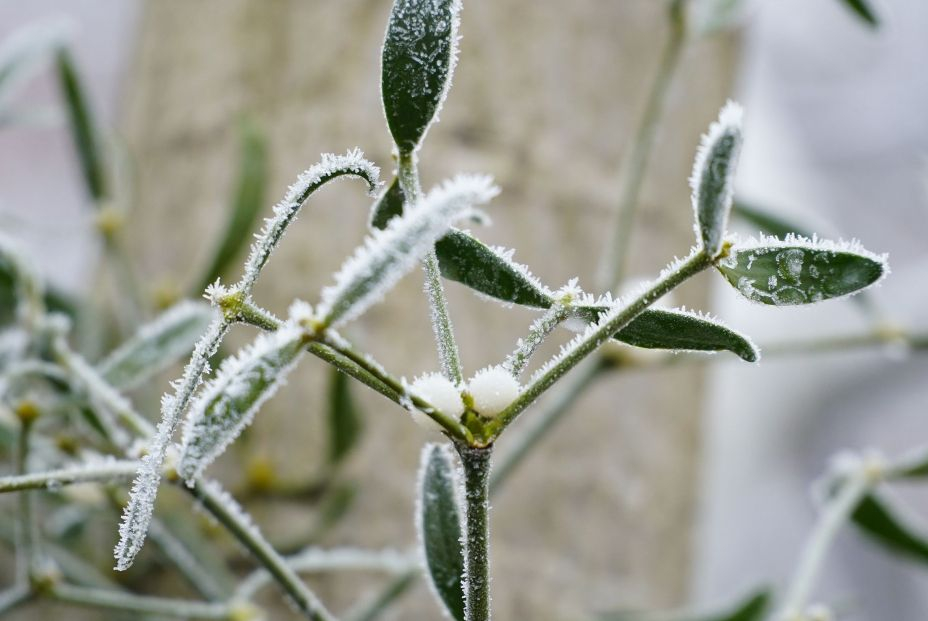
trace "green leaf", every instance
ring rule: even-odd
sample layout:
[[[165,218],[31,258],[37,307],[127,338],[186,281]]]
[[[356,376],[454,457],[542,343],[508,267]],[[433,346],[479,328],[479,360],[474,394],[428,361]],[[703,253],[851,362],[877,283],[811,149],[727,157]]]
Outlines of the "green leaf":
[[[57,60],[58,78],[62,96],[67,110],[73,141],[77,151],[86,188],[89,195],[97,204],[107,196],[107,185],[102,150],[103,146],[101,138],[94,124],[87,95],[70,54],[67,50],[62,48],[58,51]]]
[[[199,394],[190,407],[184,432],[178,471],[185,480],[190,481],[196,477],[225,450],[252,421],[258,410],[280,387],[305,350],[304,330],[297,325],[289,322],[275,332],[263,333],[248,347],[235,356],[224,361],[215,377]]]
[[[264,202],[269,171],[266,139],[259,127],[246,119],[240,124],[241,144],[241,156],[236,189],[223,236],[209,265],[199,283],[197,292],[201,292],[223,274],[240,254],[250,239]]]
[[[329,442],[328,463],[334,466],[341,462],[352,450],[361,436],[362,428],[362,422],[359,411],[351,394],[351,380],[347,375],[332,367],[330,371],[329,403],[328,412]]]
[[[717,268],[742,295],[752,301],[776,306],[805,304],[852,295],[874,284],[889,272],[885,256],[878,256],[863,249],[859,244],[826,241],[789,236],[782,240],[768,238],[733,244],[728,255],[717,263]]]
[[[190,354],[198,338],[203,334],[214,315],[214,311],[205,303],[184,301],[166,311],[153,321],[140,328],[137,333],[97,365],[97,370],[109,384],[120,390],[127,390],[137,387],[173,363]]]
[[[928,449],[922,448],[913,453],[902,458],[895,464],[890,475],[892,479],[915,479],[928,476]]]
[[[696,227],[699,241],[709,256],[714,257],[719,253],[726,230],[732,203],[734,175],[742,143],[742,108],[730,100],[723,108],[717,121],[711,125],[708,133],[704,135],[695,160],[691,179],[692,191],[692,201],[696,219]]]
[[[370,228],[385,229],[390,220],[398,216],[402,215],[405,198],[397,176],[394,176],[388,187],[384,190],[372,208],[369,226]]]
[[[613,338],[630,345],[641,348],[707,352],[730,351],[748,362],[756,362],[761,354],[749,338],[733,330],[719,321],[688,311],[675,309],[669,310],[651,308],[646,310],[620,331]],[[581,312],[590,311],[589,320],[595,320],[605,309],[586,307]]]
[[[415,150],[438,112],[447,93],[456,60],[460,0],[395,0],[386,33],[382,54],[382,73],[381,82],[383,106],[389,128],[400,152],[410,153]]]
[[[464,561],[461,541],[463,533],[458,495],[459,481],[455,469],[452,452],[448,445],[428,444],[423,448],[418,487],[417,529],[426,571],[434,591],[447,614],[457,621],[464,621],[464,593],[463,589]]]
[[[878,27],[880,24],[880,20],[870,4],[869,0],[841,0],[846,7],[847,7],[865,23],[871,27]]]
[[[40,60],[61,46],[67,38],[69,28],[65,22],[56,20],[43,21],[36,23],[31,23],[17,30],[5,38],[0,47],[0,103],[6,104],[15,90],[27,79],[32,76]]]
[[[928,534],[921,532],[901,517],[886,498],[875,492],[871,492],[861,500],[851,517],[852,523],[865,535],[894,553],[928,564]]]
[[[772,599],[769,590],[764,589],[755,592],[726,611],[721,611],[713,613],[689,613],[685,612],[671,613],[618,612],[601,614],[600,621],[762,621],[765,617]]]
[[[435,248],[441,272],[445,278],[458,282],[480,293],[507,303],[512,303],[539,308],[549,308],[553,300],[545,287],[525,267],[511,260],[509,253],[489,247],[467,233],[453,229],[436,243]]]
[[[773,214],[767,209],[763,209],[735,198],[732,212],[734,216],[758,228],[759,232],[777,237],[784,238],[788,235],[793,235],[811,238],[814,234],[809,230],[793,222]]]

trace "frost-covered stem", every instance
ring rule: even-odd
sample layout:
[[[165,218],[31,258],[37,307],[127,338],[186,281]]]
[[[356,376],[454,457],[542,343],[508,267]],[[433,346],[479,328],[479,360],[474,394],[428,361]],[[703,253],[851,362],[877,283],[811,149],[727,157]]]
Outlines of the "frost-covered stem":
[[[432,323],[437,345],[442,373],[455,384],[461,384],[463,380],[462,368],[441,278],[437,256],[433,248],[422,261],[425,274],[425,291],[428,298]],[[415,152],[400,152],[398,160],[398,170],[399,180],[405,199],[404,209],[407,210],[421,199],[421,190]]]
[[[40,489],[46,490],[51,489],[55,490],[64,485],[91,482],[112,482],[122,480],[130,480],[134,477],[139,463],[133,460],[120,460],[98,465],[56,470],[39,473],[22,474],[0,478],[0,493]]]
[[[40,552],[40,536],[35,511],[35,494],[28,491],[19,495],[18,500],[18,533],[17,556],[17,573],[20,580],[28,581],[36,567]],[[18,437],[15,467],[15,472],[20,476],[26,476],[31,432],[33,420],[29,419],[24,419],[21,424],[20,432]]]
[[[808,598],[821,570],[827,553],[837,533],[846,522],[873,484],[864,470],[855,473],[846,480],[836,495],[829,499],[812,533],[803,548],[798,566],[794,574],[778,615],[774,617],[774,621],[783,621],[801,615],[807,603]]]
[[[703,251],[696,251],[674,268],[666,272],[647,289],[592,332],[564,357],[542,374],[524,390],[516,400],[500,413],[488,427],[491,437],[495,437],[560,378],[637,317],[657,300],[690,278],[711,266],[711,261]]]
[[[600,269],[600,289],[613,290],[618,287],[625,275],[632,231],[642,186],[646,175],[657,132],[664,114],[670,86],[679,65],[686,38],[686,22],[682,0],[675,0],[669,14],[670,32],[661,57],[657,72],[646,102],[643,116],[630,144],[629,151],[622,162],[620,174],[620,196],[615,214],[612,235],[602,254]]]
[[[210,542],[198,539],[182,541],[171,531],[169,527],[157,518],[153,518],[150,526],[149,535],[152,541],[179,572],[207,600],[217,601],[225,599],[232,590],[231,585],[234,578],[225,566],[220,567],[202,562],[203,550]]]
[[[21,604],[29,600],[32,596],[32,590],[27,584],[23,583],[14,586],[0,593],[0,615],[14,609]]]
[[[566,305],[556,302],[539,317],[532,325],[528,334],[525,339],[520,339],[518,346],[507,358],[503,363],[503,367],[518,380],[536,350],[557,326],[568,318],[570,308]]]
[[[101,608],[185,619],[212,620],[223,619],[234,619],[234,610],[228,604],[212,603],[148,596],[141,596],[108,589],[100,589],[61,584],[54,587],[47,593],[50,598],[73,605]]]
[[[606,368],[601,359],[586,361],[558,390],[550,404],[536,415],[533,426],[516,439],[516,444],[506,452],[494,469],[490,479],[489,488],[491,496],[502,486],[512,473],[538,444],[555,426],[570,409],[580,395],[584,393],[596,378],[600,377]]]
[[[196,479],[193,487],[181,485],[202,503],[203,507],[217,519],[263,566],[293,601],[299,610],[311,621],[336,621],[324,607],[312,591],[308,588],[280,554],[246,521],[238,506],[229,506],[224,496],[213,486],[205,483],[203,479]]]
[[[374,621],[387,611],[391,605],[413,585],[421,574],[422,569],[416,568],[396,577],[390,582],[368,602],[363,602],[356,612],[348,613],[347,621]]]
[[[480,448],[473,448],[455,443],[462,461],[464,477],[465,495],[465,539],[464,543],[465,569],[465,621],[487,621],[491,618],[490,593],[489,526],[489,481],[492,447]]]

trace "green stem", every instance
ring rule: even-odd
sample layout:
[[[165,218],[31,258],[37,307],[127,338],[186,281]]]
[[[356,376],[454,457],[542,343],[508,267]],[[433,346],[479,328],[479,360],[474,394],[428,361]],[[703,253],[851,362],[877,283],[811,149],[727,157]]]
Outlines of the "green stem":
[[[74,605],[109,609],[153,615],[175,617],[180,619],[223,620],[233,618],[233,610],[229,605],[149,596],[142,596],[105,589],[98,589],[61,584],[53,586],[48,593],[49,598]]]
[[[664,48],[656,76],[648,96],[643,116],[632,140],[629,153],[623,160],[620,175],[620,196],[615,216],[611,241],[603,250],[600,269],[600,289],[613,290],[621,283],[626,271],[632,230],[643,184],[655,142],[657,131],[665,112],[670,85],[679,66],[686,38],[686,23],[682,1],[678,0],[672,4],[670,15],[670,33]]]
[[[496,493],[513,472],[524,460],[528,455],[568,412],[576,401],[596,379],[601,376],[606,369],[600,359],[588,361],[565,383],[548,407],[537,414],[533,426],[517,439],[517,444],[506,453],[494,469],[488,485],[491,496]]]
[[[515,401],[502,411],[488,427],[489,437],[495,438],[520,414],[566,373],[572,369],[620,330],[626,326],[658,299],[690,278],[708,268],[711,264],[709,257],[702,251],[696,251],[673,269],[668,271],[645,291],[580,341],[566,355],[528,386]]]
[[[55,490],[64,485],[91,482],[111,482],[119,480],[132,480],[138,468],[138,461],[121,460],[102,464],[98,466],[89,466],[49,471],[40,473],[22,474],[0,478],[0,493],[41,489],[46,490],[50,489]]]
[[[489,481],[492,447],[474,448],[455,443],[462,462],[464,475],[465,495],[465,608],[465,621],[489,621],[491,616],[490,599],[489,522]]]
[[[40,551],[40,535],[35,510],[35,494],[27,491],[19,495],[18,500],[19,539],[18,546],[18,565],[17,570],[20,580],[28,582],[37,568]],[[18,441],[15,468],[16,473],[20,476],[27,476],[27,466],[30,442],[30,434],[33,423],[33,419],[22,419]]]
[[[463,383],[462,366],[444,291],[437,257],[434,249],[428,253],[423,261],[426,281],[425,289],[429,302],[431,318],[437,344],[442,373],[455,384]],[[406,209],[418,202],[421,195],[421,190],[415,153],[411,152],[399,152],[398,171],[400,185],[403,191]]]

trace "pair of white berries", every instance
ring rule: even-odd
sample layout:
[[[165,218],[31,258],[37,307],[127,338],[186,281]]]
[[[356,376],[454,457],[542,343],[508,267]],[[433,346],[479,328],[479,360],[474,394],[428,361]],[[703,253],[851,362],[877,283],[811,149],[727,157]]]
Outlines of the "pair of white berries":
[[[474,410],[484,417],[491,418],[500,412],[519,396],[520,390],[519,382],[502,366],[498,365],[485,368],[479,371],[467,382],[466,391],[472,398]],[[412,385],[412,390],[440,411],[457,419],[464,413],[465,407],[460,390],[449,380],[439,373],[432,373],[416,379]],[[434,422],[423,413],[413,410],[413,417],[416,422],[425,427],[430,428],[434,427]]]

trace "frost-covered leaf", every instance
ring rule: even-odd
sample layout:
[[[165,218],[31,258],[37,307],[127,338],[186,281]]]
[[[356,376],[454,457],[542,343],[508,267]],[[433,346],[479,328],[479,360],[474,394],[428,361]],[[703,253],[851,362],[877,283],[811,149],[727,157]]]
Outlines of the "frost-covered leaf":
[[[750,338],[737,332],[718,320],[686,309],[657,309],[651,308],[644,311],[612,338],[636,347],[682,351],[701,351],[706,352],[729,351],[748,362],[756,362],[760,357],[759,351]],[[586,308],[591,312],[591,319],[597,317],[607,309]]]
[[[413,268],[432,248],[436,240],[445,233],[454,221],[467,216],[473,207],[486,203],[499,192],[487,176],[460,175],[429,192],[426,197],[401,216],[393,219],[384,231],[375,230],[341,267],[335,277],[335,284],[324,289],[318,313],[325,325],[338,325],[358,316],[379,299],[404,275]]]
[[[247,119],[240,125],[241,143],[241,151],[239,168],[235,191],[231,207],[228,213],[225,231],[208,266],[198,284],[198,292],[202,291],[223,274],[240,254],[246,243],[250,239],[265,199],[268,173],[268,161],[266,139],[259,127]]]
[[[892,552],[928,565],[928,530],[914,526],[910,518],[903,516],[898,508],[885,497],[877,492],[871,492],[862,499],[852,514],[851,521],[862,533]]]
[[[70,24],[62,20],[42,20],[44,21],[26,25],[5,38],[0,47],[0,103],[5,103],[23,82],[32,75],[40,59],[64,44],[70,32]]]
[[[397,176],[394,177],[390,184],[382,193],[372,208],[369,224],[370,228],[379,229],[385,229],[392,218],[402,215],[405,198]]]
[[[922,448],[899,460],[894,466],[892,470],[892,478],[897,479],[916,479],[924,477],[928,477],[928,449]]]
[[[67,110],[73,141],[77,151],[86,189],[90,197],[97,203],[106,197],[108,192],[103,152],[103,142],[94,123],[87,94],[69,51],[63,48],[58,51],[57,58],[58,78],[62,96]]]
[[[548,308],[553,302],[550,291],[536,279],[526,267],[512,260],[512,251],[487,246],[466,232],[456,230],[452,230],[434,244],[442,275],[446,278],[460,283],[480,293],[505,302],[540,308]]]
[[[153,321],[141,327],[137,333],[98,364],[97,369],[107,382],[118,389],[128,390],[136,387],[184,356],[189,354],[197,340],[215,316],[215,312],[206,303],[183,301],[163,313]]]
[[[790,235],[783,239],[763,237],[733,244],[728,255],[717,263],[717,268],[740,293],[751,301],[777,306],[805,304],[852,295],[874,284],[889,272],[886,257],[869,252],[856,242],[847,243],[805,238]]]
[[[634,612],[620,612],[606,613],[599,615],[600,621],[762,621],[766,616],[772,600],[771,593],[765,589],[753,593],[724,611],[700,613],[696,612],[660,613]]]
[[[451,449],[446,445],[428,444],[423,449],[419,475],[417,512],[416,519],[420,549],[429,583],[446,614],[456,621],[464,621],[464,559],[462,545],[463,530],[459,494],[460,482]]]
[[[879,26],[880,21],[869,0],[841,0],[841,2],[860,18],[863,22],[872,27]]]
[[[386,33],[382,54],[382,70],[381,83],[383,104],[388,126],[401,153],[414,151],[438,113],[449,88],[452,74],[456,63],[460,0],[395,0]]]
[[[214,379],[210,381],[191,405],[184,431],[178,473],[189,482],[201,474],[250,423],[258,410],[278,390],[305,350],[305,332],[300,326],[288,323],[274,332],[261,334],[252,344],[237,355],[224,361]]]
[[[0,309],[0,320],[5,315],[9,316],[6,320],[11,320],[15,316],[24,317],[33,313],[42,313],[45,309],[45,286],[35,267],[20,247],[17,241],[0,232],[0,301],[3,305]]]
[[[717,122],[712,123],[707,134],[703,135],[695,160],[690,182],[692,189],[692,201],[696,221],[695,230],[697,238],[709,256],[715,257],[721,248],[722,239],[726,231],[733,195],[733,182],[742,142],[742,121],[743,111],[740,105],[730,101],[722,109]]]
[[[357,406],[351,392],[351,378],[333,367],[330,371],[330,379],[328,411],[329,444],[328,455],[328,460],[331,465],[337,465],[352,450],[361,436],[362,428],[362,420]]]

